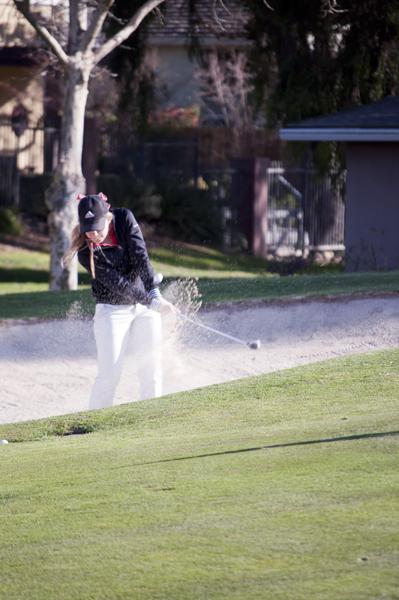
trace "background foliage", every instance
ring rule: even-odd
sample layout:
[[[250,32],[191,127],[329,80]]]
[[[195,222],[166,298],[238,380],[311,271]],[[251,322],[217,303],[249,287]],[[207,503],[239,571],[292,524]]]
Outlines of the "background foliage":
[[[255,78],[258,102],[268,94],[267,111],[269,125],[293,121],[338,110],[349,105],[364,104],[378,99],[385,95],[399,93],[399,68],[397,60],[399,32],[399,4],[388,0],[367,0],[360,2],[340,1],[337,9],[328,11],[325,0],[312,0],[304,4],[289,0],[281,0],[273,6],[273,10],[265,10],[263,3],[253,0],[247,0],[252,16],[249,28],[249,37],[253,43],[251,64]]]

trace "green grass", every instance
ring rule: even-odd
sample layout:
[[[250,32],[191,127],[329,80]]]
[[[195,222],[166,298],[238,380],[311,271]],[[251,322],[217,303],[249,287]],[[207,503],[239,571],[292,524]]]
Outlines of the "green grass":
[[[192,599],[355,600],[398,599],[399,544],[398,459],[399,431],[397,401],[399,396],[398,349],[327,362],[102,411],[0,427],[0,437],[21,442],[0,447],[1,473],[0,577],[1,596],[10,600],[168,599],[179,600]],[[89,430],[88,435],[64,435]]]
[[[301,297],[307,298],[313,297],[337,296],[351,294],[399,292],[399,271],[371,273],[330,273],[315,275],[301,275],[283,276],[273,275],[248,279],[237,278],[223,279],[206,279],[200,280],[199,287],[206,302],[218,302],[232,300],[261,299],[267,300],[286,299]]]
[[[288,299],[298,297],[338,296],[348,294],[399,292],[399,271],[386,272],[345,274],[332,269],[319,269],[319,274],[306,274],[283,276],[267,271],[267,263],[257,258],[241,255],[230,256],[213,249],[189,245],[169,247],[159,246],[151,247],[151,255],[155,269],[166,276],[166,284],[174,278],[199,278],[198,285],[204,303],[234,301],[253,299],[265,300]],[[89,287],[88,274],[80,273],[81,288],[77,292],[57,293],[48,292],[48,255],[43,253],[19,249],[11,251],[0,251],[0,319],[17,318],[61,318],[66,316],[73,304],[77,302],[82,315],[92,314],[94,306]]]
[[[42,291],[48,289],[49,273],[49,257],[47,253],[21,249],[23,248],[4,250],[4,246],[0,248],[0,294],[16,293],[21,292]]]
[[[281,277],[276,275],[247,278],[203,278],[198,280],[198,288],[204,304],[215,302],[241,301],[255,299],[267,301],[307,298],[337,297],[351,295],[394,293],[399,293],[399,272],[388,272],[386,273],[338,274],[314,275],[298,275],[287,277]],[[78,291],[70,292],[29,291],[9,292],[0,294],[0,319],[49,318],[65,318],[71,310],[76,310],[83,316],[91,315],[95,309],[89,286],[81,286]],[[165,279],[165,285],[169,283],[172,279]]]
[[[158,244],[150,247],[151,259],[157,271],[161,271],[166,277],[204,277],[223,278],[232,276],[239,277],[253,277],[265,272],[266,262],[259,258],[243,255],[227,255],[215,249],[188,244],[163,246]],[[40,291],[47,289],[49,277],[49,258],[48,253],[16,248],[5,250],[0,247],[0,294],[15,292],[19,284],[26,285],[26,291]],[[83,284],[89,284],[89,278],[81,268],[79,277]]]
[[[82,314],[90,314],[93,310],[93,302],[89,288],[89,277],[81,268],[79,272],[79,291],[75,293],[57,294],[48,292],[49,271],[49,258],[47,253],[18,248],[6,249],[0,247],[0,319],[15,318],[63,318],[74,302],[80,302]],[[254,277],[265,270],[265,262],[256,258],[242,255],[231,257],[213,249],[186,244],[166,247],[159,245],[151,247],[151,256],[155,270],[162,272],[167,279],[181,277],[186,278],[209,277],[216,278],[239,277],[243,279]]]
[[[248,278],[266,274],[268,265],[266,261],[262,259],[243,254],[225,254],[213,248],[189,244],[164,246],[158,245],[151,246],[149,251],[155,267],[167,277],[177,277],[222,278],[235,277]]]

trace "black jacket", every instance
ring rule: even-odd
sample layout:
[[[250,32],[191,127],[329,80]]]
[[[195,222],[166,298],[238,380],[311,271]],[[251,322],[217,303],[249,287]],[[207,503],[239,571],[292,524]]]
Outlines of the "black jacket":
[[[148,292],[156,287],[154,283],[154,272],[149,259],[145,243],[139,226],[130,210],[123,208],[111,209],[115,232],[118,242],[118,246],[94,246],[95,279],[92,279],[92,293],[97,303],[118,304],[133,304],[138,303],[149,304]],[[81,265],[90,273],[90,252],[87,245],[78,251],[78,259]]]

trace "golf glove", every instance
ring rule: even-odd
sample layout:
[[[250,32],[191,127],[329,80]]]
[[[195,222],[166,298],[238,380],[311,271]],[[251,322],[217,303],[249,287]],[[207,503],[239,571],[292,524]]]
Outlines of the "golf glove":
[[[151,300],[149,307],[151,309],[164,314],[167,313],[174,313],[175,311],[175,307],[160,294],[156,297]]]

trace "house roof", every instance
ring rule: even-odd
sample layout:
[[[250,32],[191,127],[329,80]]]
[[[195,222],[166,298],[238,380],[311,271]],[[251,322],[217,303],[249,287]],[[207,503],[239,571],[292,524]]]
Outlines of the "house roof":
[[[195,10],[190,12],[190,0],[175,0],[161,6],[159,12],[153,17],[148,26],[148,31],[150,42],[165,43],[186,43],[191,34],[200,36],[201,43],[222,39],[227,40],[231,39],[246,41],[246,34],[245,29],[249,19],[249,12],[240,0],[225,0],[219,3],[212,0],[201,0],[195,4]]]
[[[297,123],[292,123],[280,129],[280,139],[292,141],[399,141],[399,96],[388,96],[376,102],[324,116],[306,119]]]

